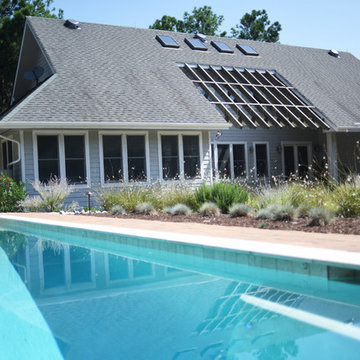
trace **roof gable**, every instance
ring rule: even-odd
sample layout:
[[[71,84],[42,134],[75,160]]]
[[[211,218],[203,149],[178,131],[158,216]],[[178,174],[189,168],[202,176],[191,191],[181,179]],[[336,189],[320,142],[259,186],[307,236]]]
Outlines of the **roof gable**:
[[[197,123],[199,127],[224,127],[228,126],[219,113],[198,92],[177,66],[177,62],[273,70],[283,76],[326,116],[330,125],[335,128],[343,126],[350,127],[360,119],[360,61],[349,53],[340,53],[340,59],[330,56],[327,50],[306,48],[234,39],[221,39],[214,37],[207,37],[207,51],[193,50],[185,43],[185,39],[193,35],[154,30],[85,23],[80,24],[82,30],[72,30],[64,26],[64,20],[29,17],[28,23],[58,76],[14,115],[8,114],[6,119],[13,123],[22,122],[25,115],[30,122],[60,123],[64,122],[80,124],[90,123],[139,124],[168,124],[172,126],[192,126]],[[156,39],[156,35],[170,36],[179,44],[179,48],[165,48]],[[233,49],[234,53],[220,53],[210,42],[222,40]],[[257,52],[259,56],[246,56],[236,47],[237,44],[248,44]]]

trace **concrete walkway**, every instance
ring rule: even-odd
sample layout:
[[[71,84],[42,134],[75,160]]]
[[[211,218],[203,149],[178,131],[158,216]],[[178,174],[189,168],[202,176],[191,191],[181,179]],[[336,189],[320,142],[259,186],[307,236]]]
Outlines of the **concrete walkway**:
[[[19,214],[2,214],[0,218],[7,219],[18,219],[43,224],[66,226],[113,233],[159,239],[186,244],[193,244],[240,251],[250,254],[256,254],[275,257],[282,257],[292,259],[298,259],[308,262],[314,261],[331,264],[335,266],[356,268],[360,270],[360,235],[352,235],[312,233],[294,231],[273,230],[239,227],[232,227],[193,223],[176,223],[146,220],[106,218],[83,215],[62,215],[54,213],[23,213]]]
[[[360,253],[360,235],[327,234],[321,233],[314,233],[295,231],[274,230],[240,227],[236,227],[213,225],[194,223],[176,223],[146,220],[126,219],[121,219],[101,217],[96,217],[84,215],[62,215],[54,213],[22,213],[18,214],[6,214],[12,217],[31,218],[47,221],[47,220],[72,224],[76,224],[96,226],[104,226],[114,228],[138,229],[158,232],[194,235],[209,237],[256,241],[260,242],[282,244],[314,248],[338,250]]]

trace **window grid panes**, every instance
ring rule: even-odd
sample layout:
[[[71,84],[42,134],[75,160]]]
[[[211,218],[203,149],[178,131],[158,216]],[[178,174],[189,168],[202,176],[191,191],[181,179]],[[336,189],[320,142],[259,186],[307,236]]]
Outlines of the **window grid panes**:
[[[280,128],[284,127],[297,128],[330,129],[325,120],[324,116],[281,76],[273,70],[239,68],[239,67],[205,65],[178,63],[179,67],[211,104],[213,104],[222,115],[236,127],[241,128],[245,126],[252,128],[262,127],[267,128],[273,127]]]
[[[65,159],[66,177],[70,184],[84,184],[87,182],[86,177],[85,146],[85,140],[83,135],[64,135]]]
[[[60,178],[59,165],[59,160],[58,135],[38,135],[37,138],[38,165],[38,174],[40,182],[46,182],[54,178]]]
[[[233,147],[233,153],[234,173],[234,177],[236,178],[246,176],[246,169],[245,150],[245,146],[242,144],[234,144]]]
[[[162,135],[161,138],[162,160],[162,173],[163,179],[175,179],[179,178],[179,163],[178,140],[178,135]]]
[[[184,177],[187,179],[194,178],[200,174],[200,161],[199,140],[199,136],[192,136],[184,135],[183,138],[184,163]]]
[[[147,177],[146,170],[146,161],[145,140],[145,136],[139,135],[128,135],[127,138],[128,173],[129,181],[146,181]]]
[[[104,178],[105,182],[117,182],[123,180],[123,167],[122,144],[122,139],[121,135],[104,135],[102,139],[103,141],[104,170]]]
[[[268,177],[268,166],[267,149],[267,145],[265,144],[257,144],[255,145],[256,157],[256,173],[257,177]]]
[[[245,144],[216,144],[217,150],[217,170],[219,178],[237,178],[246,176],[246,167],[245,148]],[[213,148],[213,168],[215,165],[215,153]],[[214,148],[214,145],[211,146]]]

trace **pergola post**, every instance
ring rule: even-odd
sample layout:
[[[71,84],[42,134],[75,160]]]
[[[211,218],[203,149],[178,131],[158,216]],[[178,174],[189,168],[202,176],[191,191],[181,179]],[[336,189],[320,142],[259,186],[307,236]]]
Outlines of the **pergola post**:
[[[333,181],[337,183],[338,181],[338,161],[337,150],[336,133],[334,132],[328,132],[327,134],[326,132],[327,152],[327,158],[329,173]]]

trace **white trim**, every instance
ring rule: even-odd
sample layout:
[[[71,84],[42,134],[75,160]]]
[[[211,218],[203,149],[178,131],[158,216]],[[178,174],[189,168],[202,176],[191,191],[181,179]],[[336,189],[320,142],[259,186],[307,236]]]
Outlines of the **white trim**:
[[[330,175],[337,184],[338,180],[338,151],[337,144],[336,133],[332,132],[327,132],[326,135],[327,157],[327,159],[329,170]]]
[[[210,144],[214,146],[214,156],[215,174],[215,178],[219,180],[218,159],[218,145],[228,145],[229,147],[230,172],[230,176],[231,180],[237,179],[235,177],[234,167],[233,148],[234,145],[243,145],[244,147],[245,165],[246,176],[240,177],[237,178],[242,179],[248,179],[249,175],[248,166],[248,147],[247,142],[241,141],[221,141],[213,140]]]
[[[28,27],[28,23],[27,19],[26,19],[23,31],[22,38],[19,55],[17,63],[15,78],[10,101],[10,106],[12,105],[14,101],[14,97],[15,91],[18,75],[20,62],[22,58],[22,54],[24,41],[25,34]]]
[[[99,131],[98,134],[99,147],[100,181],[101,187],[120,187],[131,182],[142,184],[148,184],[151,182],[150,169],[150,160],[149,139],[149,135],[147,131]],[[121,137],[122,149],[123,180],[124,181],[120,182],[105,183],[104,165],[103,142],[103,135],[119,136]],[[128,168],[127,140],[127,139],[128,135],[133,136],[131,135],[144,136],[145,138],[145,159],[146,181],[130,181],[129,177]]]
[[[158,152],[159,174],[159,178],[161,182],[172,181],[176,180],[185,181],[192,181],[196,179],[196,177],[191,179],[185,179],[184,172],[184,155],[183,140],[183,136],[198,136],[199,142],[199,147],[200,169],[200,178],[203,179],[204,177],[204,172],[203,165],[204,167],[202,136],[202,132],[196,131],[191,131],[187,132],[181,131],[158,131],[157,135],[158,145]],[[179,179],[164,179],[163,176],[162,153],[161,140],[162,136],[177,136],[178,140],[178,146],[179,168]]]
[[[210,179],[210,183],[212,186],[213,182],[213,174],[215,170],[214,168],[213,170],[213,158],[212,149],[211,136],[212,133],[210,132],[208,132],[208,139],[209,149],[208,147],[209,155],[209,162],[210,160],[209,168],[210,174],[209,172]]]
[[[143,130],[157,130],[176,129],[180,131],[184,130],[188,131],[215,130],[224,130],[228,129],[233,125],[229,124],[208,124],[204,123],[200,124],[196,123],[166,123],[156,122],[152,123],[136,122],[104,122],[98,121],[88,122],[69,122],[65,121],[61,122],[55,122],[49,121],[40,123],[36,122],[17,122],[6,121],[4,122],[0,122],[0,128],[9,129],[44,129],[45,126],[48,129],[62,129],[66,128],[73,129],[108,129],[121,130],[125,128],[132,130],[141,128]],[[55,74],[50,79],[42,84],[42,85],[47,84],[49,80],[54,78]]]
[[[265,178],[268,179],[271,177],[270,168],[270,155],[269,146],[269,142],[266,142],[260,141],[258,142],[253,142],[253,157],[255,173],[254,174],[255,179],[258,179],[257,173],[256,154],[256,145],[266,145],[267,157],[267,168],[268,176]]]
[[[75,136],[80,135],[84,136],[85,158],[86,184],[78,184],[72,185],[76,189],[88,188],[91,186],[90,165],[89,137],[88,131],[78,131],[68,130],[60,131],[44,130],[42,131],[38,130],[32,132],[33,142],[34,168],[34,178],[35,182],[39,182],[38,156],[37,136],[40,135],[58,136],[58,146],[59,162],[60,180],[65,182],[66,176],[66,172],[65,151],[64,136],[69,135],[73,135]]]
[[[22,129],[19,133],[20,143],[20,147],[21,161],[20,166],[21,164],[21,180],[24,185],[26,181],[25,166],[25,150],[24,145],[25,147],[24,140],[24,132]]]
[[[298,169],[299,165],[298,160],[298,152],[297,150],[298,146],[307,146],[308,166],[312,166],[312,142],[310,141],[281,141],[281,149],[282,171],[282,176],[285,177],[285,156],[284,147],[286,146],[290,146],[294,147],[294,164],[295,174],[293,175],[298,175]]]

